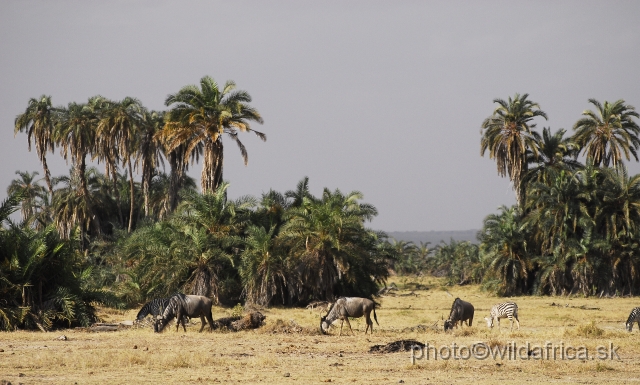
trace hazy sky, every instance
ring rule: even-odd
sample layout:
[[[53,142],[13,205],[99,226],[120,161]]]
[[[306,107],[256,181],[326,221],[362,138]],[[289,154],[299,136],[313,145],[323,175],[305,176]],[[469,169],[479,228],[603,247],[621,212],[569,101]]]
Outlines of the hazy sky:
[[[507,178],[498,178],[494,161],[479,155],[480,124],[495,109],[492,100],[526,92],[549,115],[549,122],[540,121],[537,127],[571,128],[584,109],[590,108],[589,98],[614,101],[621,98],[640,109],[640,2],[636,1],[235,1],[4,1],[0,2],[0,199],[6,199],[6,188],[18,170],[43,172],[35,151],[28,153],[26,134],[13,135],[14,117],[25,110],[29,98],[51,94],[55,106],[84,101],[97,94],[114,99],[136,96],[150,109],[163,109],[165,97],[209,74],[221,84],[230,79],[253,96],[252,104],[263,115],[265,123],[254,127],[269,136],[265,144],[252,134],[240,135],[249,152],[249,165],[245,167],[236,145],[226,140],[224,176],[231,184],[230,196],[259,195],[271,188],[283,192],[293,188],[302,177],[309,176],[312,193],[319,195],[324,187],[348,192],[357,189],[380,213],[370,227],[390,231],[480,229],[484,217],[503,204],[512,205],[515,200]],[[57,151],[48,157],[54,176],[67,173],[68,168]],[[191,175],[200,178],[201,166],[191,166]],[[640,173],[640,166],[633,160],[629,172]]]

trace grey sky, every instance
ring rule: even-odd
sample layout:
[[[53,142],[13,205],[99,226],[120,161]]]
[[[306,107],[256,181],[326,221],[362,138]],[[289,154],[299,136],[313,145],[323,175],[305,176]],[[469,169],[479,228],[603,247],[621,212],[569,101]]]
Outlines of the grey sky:
[[[150,109],[163,109],[165,97],[209,74],[221,84],[230,79],[250,93],[266,124],[253,127],[268,134],[266,144],[250,133],[241,136],[249,152],[249,166],[245,167],[236,146],[226,141],[224,174],[232,197],[248,194],[258,196],[271,188],[283,192],[294,187],[301,178],[309,175],[312,192],[319,195],[323,188],[361,191],[380,213],[370,227],[390,231],[480,229],[483,218],[502,204],[513,204],[514,198],[507,179],[498,177],[494,161],[479,155],[480,124],[495,108],[491,100],[528,92],[548,115],[550,120],[537,125],[569,129],[588,105],[587,98],[613,101],[621,98],[640,109],[640,1],[564,1],[560,2],[466,1],[153,1],[1,1],[0,11],[0,199],[6,199],[6,188],[17,170],[42,172],[35,152],[27,152],[26,134],[12,135],[15,116],[25,110],[29,98],[51,94],[56,105],[85,101],[96,93],[114,99],[136,96]],[[66,173],[68,169],[58,152],[48,157],[54,176]],[[202,165],[193,165],[190,174],[199,178]],[[640,166],[633,160],[629,172],[640,173]]]

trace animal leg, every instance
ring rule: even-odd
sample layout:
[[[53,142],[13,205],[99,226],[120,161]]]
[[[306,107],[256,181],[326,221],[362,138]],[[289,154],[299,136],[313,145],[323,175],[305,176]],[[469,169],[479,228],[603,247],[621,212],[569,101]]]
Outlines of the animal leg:
[[[345,320],[341,320],[341,325],[339,333],[339,336],[341,336],[342,329],[344,321]]]
[[[206,317],[208,322],[209,322],[210,327],[210,331],[213,331],[214,327],[213,325],[214,325],[212,317],[212,315],[211,311],[209,311]]]
[[[178,333],[181,320],[181,314],[179,311],[176,316],[176,333],[177,331]],[[168,322],[172,320],[170,319],[169,319]]]
[[[367,330],[368,330],[370,326],[371,330],[371,335],[373,332],[373,322],[371,319],[369,314],[367,314],[365,318],[366,322],[366,326],[367,324],[365,331],[365,335],[367,334]]]
[[[348,317],[346,317],[345,320],[349,328],[349,331],[350,329],[352,335],[356,335],[355,334],[352,329],[350,325],[350,321],[349,323]]]
[[[180,323],[182,324],[184,332],[186,333],[186,326],[183,313],[182,315],[179,311],[178,316],[176,323],[177,321],[177,325],[178,327]]]
[[[201,327],[199,331],[200,334],[203,330],[206,324],[204,315],[201,315],[200,317],[201,323]]]

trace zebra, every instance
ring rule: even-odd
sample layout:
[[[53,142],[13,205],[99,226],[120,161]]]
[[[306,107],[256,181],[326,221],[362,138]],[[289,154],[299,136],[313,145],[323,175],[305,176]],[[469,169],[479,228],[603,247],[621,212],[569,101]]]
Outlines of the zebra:
[[[640,307],[635,307],[631,312],[626,323],[626,328],[629,333],[630,331],[631,333],[634,322],[637,322],[640,329]]]
[[[170,298],[156,298],[146,303],[141,309],[138,313],[136,317],[136,321],[139,322],[149,315],[151,315],[155,319],[159,316],[161,316],[168,305]],[[184,321],[188,322],[189,320],[187,316],[184,316]]]
[[[494,318],[497,322],[500,329],[500,318],[509,318],[511,325],[511,331],[513,328],[513,319],[515,319],[519,331],[518,309],[518,305],[514,302],[505,302],[494,305],[491,309],[490,313],[490,317],[483,318],[487,321],[487,325],[489,328],[493,328]]]

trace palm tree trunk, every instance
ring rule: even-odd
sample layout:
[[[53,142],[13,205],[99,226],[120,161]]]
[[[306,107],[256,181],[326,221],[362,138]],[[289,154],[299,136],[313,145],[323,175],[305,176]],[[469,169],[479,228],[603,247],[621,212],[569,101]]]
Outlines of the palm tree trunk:
[[[182,151],[182,146],[177,148],[168,155],[171,170],[168,195],[168,207],[164,207],[167,213],[173,212],[177,206],[178,200],[178,192],[185,169]]]
[[[44,175],[45,179],[48,189],[51,201],[53,200],[53,192],[51,179],[50,175],[50,171],[46,160],[46,156],[43,155],[41,159],[43,167]]]
[[[124,225],[120,195],[118,185],[118,178],[115,163],[111,159],[109,155],[107,155],[107,162],[108,168],[111,172],[111,178],[113,185],[113,192],[116,202],[120,222],[120,226],[123,227]]]
[[[149,213],[149,179],[150,179],[144,172],[143,177],[142,184],[144,200],[144,213],[145,217],[148,217]]]
[[[133,217],[134,208],[135,204],[134,197],[134,181],[132,171],[132,167],[130,159],[127,161],[130,180],[130,211],[129,216],[128,233],[131,233],[132,229]]]
[[[81,189],[81,193],[84,200],[90,226],[94,229],[95,236],[101,233],[99,219],[94,215],[92,206],[87,185],[86,174],[86,166],[85,155],[81,156],[81,157],[77,172],[80,179]],[[82,218],[81,227],[82,231],[81,248],[83,250],[85,249],[84,244],[85,224],[86,218]]]
[[[223,145],[220,137],[214,142],[208,142],[205,144],[204,155],[204,162],[201,181],[201,185],[202,193],[213,192],[217,189],[222,182],[223,164]]]

